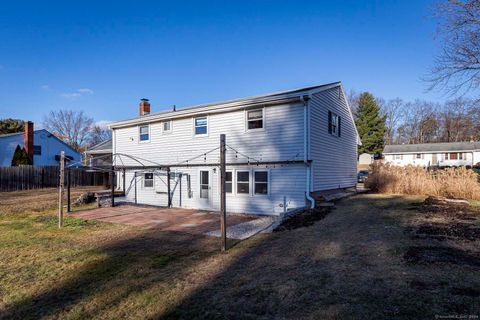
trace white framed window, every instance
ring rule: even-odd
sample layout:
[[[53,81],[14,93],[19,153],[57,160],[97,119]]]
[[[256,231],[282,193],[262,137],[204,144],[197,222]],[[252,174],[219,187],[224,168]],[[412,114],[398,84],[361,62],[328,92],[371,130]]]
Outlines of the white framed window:
[[[248,171],[236,171],[236,193],[239,194],[250,194],[250,172]]]
[[[150,140],[149,131],[149,125],[141,125],[143,126],[139,126],[139,141],[142,142],[146,142]]]
[[[254,195],[268,195],[269,193],[269,172],[264,170],[260,171],[255,170],[253,175],[254,177]]]
[[[394,156],[394,160],[402,160],[403,156],[400,154],[395,154]]]
[[[332,135],[339,137],[341,136],[341,117],[331,111],[328,111],[328,132]]]
[[[200,179],[199,178],[200,186],[200,190],[199,192],[200,198],[204,199],[208,199],[209,197],[210,184],[209,183],[209,171],[204,170],[200,170],[202,171],[199,171]]]
[[[246,113],[247,130],[254,130],[263,129],[264,127],[264,108],[261,109],[247,110]]]
[[[208,133],[208,119],[205,115],[205,117],[200,117],[194,118],[194,134],[197,135],[207,135]]]
[[[144,176],[144,188],[153,188],[154,186],[154,182],[153,173],[145,173]]]
[[[171,133],[172,131],[172,122],[171,120],[169,121],[162,122],[162,132],[165,133]]]
[[[416,154],[416,159],[422,159],[422,157],[423,159],[422,154]]]
[[[232,194],[233,192],[233,175],[232,171],[226,171],[225,180],[225,192],[228,193]]]

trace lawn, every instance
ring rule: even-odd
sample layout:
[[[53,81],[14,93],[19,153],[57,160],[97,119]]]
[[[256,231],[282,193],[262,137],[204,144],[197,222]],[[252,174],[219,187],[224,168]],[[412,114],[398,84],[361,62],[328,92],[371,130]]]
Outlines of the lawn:
[[[356,196],[339,202],[334,210],[311,226],[254,237],[236,244],[226,253],[219,253],[220,241],[216,238],[175,233],[68,218],[64,230],[56,228],[54,189],[40,192],[20,192],[0,195],[0,319],[86,319],[152,318],[183,319],[332,319],[385,318],[406,319],[458,315],[480,315],[480,243],[475,233],[479,226],[479,214],[468,213],[469,233],[459,227],[450,233],[436,232],[439,225],[452,218],[446,214],[438,215],[423,211],[419,204],[423,198],[369,194]]]

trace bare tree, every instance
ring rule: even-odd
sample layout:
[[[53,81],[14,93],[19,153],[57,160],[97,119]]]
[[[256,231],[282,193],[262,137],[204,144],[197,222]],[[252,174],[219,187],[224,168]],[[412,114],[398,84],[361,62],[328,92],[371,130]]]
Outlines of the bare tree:
[[[437,87],[451,94],[463,93],[480,88],[480,0],[448,0],[437,5],[437,12],[441,19],[439,30],[439,34],[443,43],[442,53],[436,59],[431,74],[427,79],[431,83],[430,90]]]
[[[380,103],[382,111],[386,118],[386,127],[385,144],[392,144],[394,141],[394,137],[399,127],[400,123],[402,119],[402,114],[404,106],[404,102],[399,98],[395,98],[397,99],[390,100],[384,103]],[[377,101],[381,101],[381,99],[377,99]]]
[[[43,124],[46,129],[64,140],[73,148],[78,151],[82,151],[84,146],[88,141],[90,137],[93,124],[93,119],[85,115],[83,111],[60,110],[58,111],[51,111],[44,119]]]
[[[111,130],[105,127],[97,125],[94,125],[91,129],[89,143],[88,141],[89,147],[97,144],[107,140],[111,139]]]

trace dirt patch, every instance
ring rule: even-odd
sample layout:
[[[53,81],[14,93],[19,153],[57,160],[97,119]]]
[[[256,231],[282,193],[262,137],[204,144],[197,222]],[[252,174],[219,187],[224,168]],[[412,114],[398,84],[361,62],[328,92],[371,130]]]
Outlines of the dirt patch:
[[[480,227],[473,224],[463,223],[457,223],[453,224],[437,224],[423,225],[419,227],[415,232],[417,236],[422,237],[429,237],[434,238],[438,240],[453,239],[473,241],[480,240]]]
[[[407,262],[416,264],[427,263],[448,263],[458,265],[474,266],[476,267],[480,266],[480,257],[476,254],[461,250],[449,247],[418,246],[413,246],[408,249],[408,251],[404,254],[404,258]]]
[[[324,208],[306,209],[304,211],[294,215],[286,219],[281,225],[274,229],[274,232],[289,230],[305,227],[311,226],[317,221],[321,220],[327,216],[329,212],[333,209],[329,207]]]

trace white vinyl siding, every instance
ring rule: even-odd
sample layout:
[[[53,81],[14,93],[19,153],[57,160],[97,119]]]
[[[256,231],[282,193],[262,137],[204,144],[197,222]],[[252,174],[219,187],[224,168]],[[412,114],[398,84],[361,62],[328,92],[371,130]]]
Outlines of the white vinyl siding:
[[[311,129],[310,146],[310,158],[312,161],[313,181],[312,190],[316,191],[334,189],[356,186],[357,141],[354,122],[348,108],[346,100],[343,92],[339,92],[340,88],[336,87],[322,92],[313,94],[309,102],[310,108],[310,123]],[[329,133],[329,111],[333,114],[337,115],[341,120],[340,127],[341,133],[339,136],[339,127],[337,122],[337,134]]]

